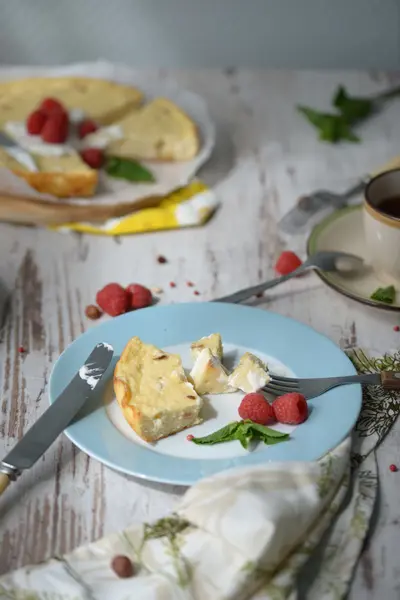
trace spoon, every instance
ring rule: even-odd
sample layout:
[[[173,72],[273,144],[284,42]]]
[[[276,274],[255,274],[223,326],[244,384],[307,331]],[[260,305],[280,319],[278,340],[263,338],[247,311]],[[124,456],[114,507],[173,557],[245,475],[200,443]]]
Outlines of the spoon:
[[[288,274],[273,279],[255,286],[244,289],[230,295],[214,300],[220,302],[235,303],[239,303],[266,290],[274,287],[309,270],[317,270],[330,272],[337,271],[348,274],[360,270],[364,263],[363,259],[354,255],[341,252],[331,251],[320,251],[309,257],[300,267]]]

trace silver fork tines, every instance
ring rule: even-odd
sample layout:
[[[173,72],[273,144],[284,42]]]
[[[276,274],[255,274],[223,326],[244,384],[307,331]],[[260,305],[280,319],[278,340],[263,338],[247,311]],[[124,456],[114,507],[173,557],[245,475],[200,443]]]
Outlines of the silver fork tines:
[[[266,391],[279,394],[299,391],[299,380],[294,378],[281,377],[271,374],[270,375],[271,378],[269,383],[265,387]]]
[[[338,386],[357,383],[367,385],[382,385],[381,373],[338,377],[304,379],[290,378],[280,376],[270,373],[270,380],[263,390],[276,396],[292,392],[297,392],[302,394],[308,399],[318,396]],[[392,374],[396,377],[398,374]]]

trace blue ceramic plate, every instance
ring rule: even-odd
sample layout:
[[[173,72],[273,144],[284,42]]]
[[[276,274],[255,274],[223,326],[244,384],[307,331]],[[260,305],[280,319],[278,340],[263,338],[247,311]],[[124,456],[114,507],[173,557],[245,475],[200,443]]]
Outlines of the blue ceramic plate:
[[[116,358],[82,413],[66,431],[67,436],[82,450],[112,468],[137,477],[172,484],[190,485],[202,478],[232,467],[256,464],[267,461],[315,460],[334,447],[347,435],[355,423],[361,407],[361,387],[355,384],[333,390],[309,402],[310,412],[308,420],[297,428],[279,425],[277,429],[290,432],[290,441],[271,446],[259,445],[251,452],[244,450],[237,441],[211,446],[198,446],[186,440],[187,434],[205,435],[238,418],[237,410],[243,393],[235,393],[207,397],[202,424],[150,445],[144,442],[133,432],[124,420],[113,395],[112,384],[113,366],[128,340],[136,334],[144,341],[181,354],[184,368],[191,369],[189,343],[213,332],[221,333],[224,344],[224,359],[228,366],[233,366],[243,352],[249,350],[268,362],[271,370],[278,373],[307,377],[350,375],[355,373],[354,367],[344,353],[329,340],[303,324],[276,314],[245,306],[213,303],[196,303],[153,307],[124,315],[106,322],[88,331],[72,343],[59,358],[53,370],[50,382],[50,402],[54,401],[75,374],[95,345],[102,341],[110,343],[114,348]]]

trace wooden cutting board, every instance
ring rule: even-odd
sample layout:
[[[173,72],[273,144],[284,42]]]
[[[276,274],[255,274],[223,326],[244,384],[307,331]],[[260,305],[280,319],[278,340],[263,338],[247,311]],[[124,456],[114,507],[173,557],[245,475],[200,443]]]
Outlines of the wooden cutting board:
[[[21,224],[47,226],[78,222],[103,222],[111,218],[117,218],[145,208],[157,206],[162,198],[158,197],[148,197],[128,203],[115,204],[111,206],[107,205],[96,204],[95,199],[91,205],[74,205],[66,201],[48,202],[21,196],[15,196],[0,194],[0,221]]]

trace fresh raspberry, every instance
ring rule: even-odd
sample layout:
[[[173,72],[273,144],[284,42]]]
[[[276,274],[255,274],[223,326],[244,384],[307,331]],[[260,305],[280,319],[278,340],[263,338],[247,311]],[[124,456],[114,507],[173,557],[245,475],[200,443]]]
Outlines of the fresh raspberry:
[[[192,434],[188,434],[186,437],[186,438],[188,441],[192,441],[194,439],[194,435]]]
[[[26,126],[27,132],[31,135],[39,135],[43,128],[47,118],[45,113],[40,110],[34,110],[28,117],[26,122]]]
[[[391,464],[389,467],[390,471],[393,472],[397,472],[398,470],[397,466],[395,464]]]
[[[101,289],[96,296],[96,301],[100,308],[106,313],[111,316],[117,316],[126,312],[129,310],[129,296],[126,292],[123,287],[116,283],[110,283]]]
[[[244,396],[238,409],[239,415],[243,420],[249,419],[254,422],[262,425],[266,425],[275,422],[275,416],[272,407],[261,393],[250,393]]]
[[[281,423],[295,425],[302,423],[308,418],[308,406],[305,397],[298,393],[289,393],[275,399],[272,405],[273,410],[277,421]]]
[[[86,119],[80,122],[78,126],[78,134],[79,138],[83,138],[89,134],[94,132],[98,130],[98,126],[93,120],[89,119]]]
[[[81,151],[80,155],[84,162],[94,169],[99,169],[102,165],[104,161],[104,155],[102,150],[98,148],[86,148]]]
[[[68,115],[63,112],[53,112],[48,116],[44,125],[41,132],[41,136],[43,140],[48,143],[61,144],[65,142],[68,136],[68,129],[69,125],[68,120]]]
[[[396,325],[393,327],[393,329],[395,332],[399,332],[400,330],[400,326]]]
[[[151,291],[147,288],[138,284],[130,284],[125,290],[129,297],[129,304],[130,308],[135,309],[144,308],[152,304],[152,295]]]
[[[285,275],[290,273],[302,265],[302,261],[294,252],[288,251],[284,251],[280,256],[277,261],[275,267],[276,272],[281,275]]]
[[[66,113],[66,111],[64,107],[59,100],[58,100],[54,98],[47,98],[42,101],[42,102],[40,106],[40,110],[46,114],[44,115],[48,115],[56,113]]]

